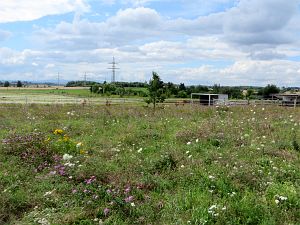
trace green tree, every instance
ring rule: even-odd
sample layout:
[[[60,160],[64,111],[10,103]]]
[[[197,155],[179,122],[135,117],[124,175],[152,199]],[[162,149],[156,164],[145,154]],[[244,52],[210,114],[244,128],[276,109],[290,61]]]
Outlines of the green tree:
[[[21,81],[17,81],[17,87],[22,87],[23,85]]]
[[[187,98],[187,93],[185,91],[181,90],[180,92],[179,90],[177,97],[180,98]]]
[[[152,78],[149,83],[149,87],[148,87],[150,99],[149,97],[149,100],[152,104],[153,102],[154,110],[156,107],[156,103],[164,101],[166,97],[164,93],[164,87],[163,82],[160,78],[158,74],[156,72],[152,72]]]
[[[11,84],[7,81],[4,82],[4,87],[9,87],[10,85]]]
[[[279,88],[275,85],[268,84],[268,85],[261,90],[259,92],[260,95],[263,95],[263,97],[267,98],[272,96],[272,94],[276,94],[280,92],[280,88]]]
[[[186,89],[185,84],[184,83],[180,83],[179,87],[179,91],[185,91]]]

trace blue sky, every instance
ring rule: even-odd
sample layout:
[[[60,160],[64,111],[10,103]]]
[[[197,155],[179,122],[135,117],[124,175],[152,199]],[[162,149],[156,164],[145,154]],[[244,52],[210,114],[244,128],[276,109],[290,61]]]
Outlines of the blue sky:
[[[109,63],[114,55],[119,64],[120,70],[117,74],[117,81],[149,81],[152,71],[157,71],[163,80],[178,83],[183,82],[187,84],[255,85],[276,84],[280,86],[300,86],[300,13],[299,8],[300,0],[144,0],[30,0],[3,0],[0,4],[0,80],[53,80],[59,71],[63,80],[81,80],[86,72],[89,80],[110,81]]]

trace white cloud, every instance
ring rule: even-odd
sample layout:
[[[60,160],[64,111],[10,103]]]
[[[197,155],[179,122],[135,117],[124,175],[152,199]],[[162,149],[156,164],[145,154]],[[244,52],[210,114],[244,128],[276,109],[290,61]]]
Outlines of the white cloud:
[[[28,0],[7,0],[9,1],[3,0],[5,1],[0,1],[0,23],[3,23],[19,21],[29,21],[37,19],[49,15],[53,15],[62,14],[70,12],[84,12],[88,10],[89,6],[85,2],[85,0],[41,0],[43,1],[37,0],[33,0],[29,2]]]
[[[300,0],[291,0],[287,2],[283,0],[238,0],[213,0],[209,2],[204,0],[186,1],[187,9],[193,5],[205,5],[209,8],[219,3],[232,5],[232,7],[202,16],[200,10],[198,16],[192,18],[188,16],[182,18],[166,17],[167,12],[144,7],[128,8],[121,9],[112,16],[100,21],[93,18],[89,20],[84,14],[81,19],[78,15],[72,22],[62,21],[51,27],[35,27],[33,42],[38,46],[43,47],[38,50],[23,50],[17,51],[7,48],[0,48],[0,63],[5,73],[14,75],[18,74],[28,74],[39,79],[54,78],[59,70],[63,79],[82,79],[82,75],[87,71],[90,79],[103,80],[109,80],[110,73],[107,69],[111,57],[115,55],[121,69],[117,75],[118,79],[123,81],[148,80],[152,70],[157,70],[165,81],[182,82],[189,84],[210,84],[219,83],[225,85],[264,85],[268,83],[275,83],[279,85],[300,85],[299,66],[297,62],[288,61],[289,57],[299,57],[300,53],[299,29],[300,19],[299,13],[296,9]],[[40,14],[47,15],[52,12],[61,13],[65,10],[79,12],[87,9],[84,0],[78,1],[57,0],[53,5],[55,9],[58,1],[69,6],[55,11],[49,8]],[[139,1],[129,0],[103,0],[108,4],[120,3],[138,6]],[[139,2],[151,6],[151,0]],[[50,1],[44,1],[43,5],[50,4]],[[3,41],[7,34],[2,33]],[[177,2],[186,3],[181,0],[175,0]],[[37,17],[37,13],[33,13],[33,17]],[[0,72],[0,79],[4,73]],[[164,3],[171,0],[163,0]]]
[[[24,64],[25,56],[25,51],[24,53],[20,53],[11,49],[7,48],[0,48],[0,65],[17,65]]]
[[[206,65],[196,68],[184,68],[173,72],[179,81],[191,84],[195,83],[206,84],[213,85],[211,84],[232,85],[260,85],[275,84],[279,86],[294,86],[300,84],[300,71],[299,73],[300,66],[298,62],[284,61],[282,60],[266,61],[240,60],[231,65],[224,68],[217,68],[212,66]]]
[[[71,50],[72,49],[91,49],[107,47],[113,47],[127,45],[130,43],[144,39],[151,38],[161,35],[160,24],[162,23],[162,19],[158,13],[154,10],[148,8],[141,7],[133,9],[131,8],[123,10],[119,10],[115,16],[111,17],[104,22],[91,22],[87,20],[75,20],[71,23],[63,22],[59,23],[54,29],[42,29],[36,32],[36,39],[53,48],[60,49],[62,48]]]

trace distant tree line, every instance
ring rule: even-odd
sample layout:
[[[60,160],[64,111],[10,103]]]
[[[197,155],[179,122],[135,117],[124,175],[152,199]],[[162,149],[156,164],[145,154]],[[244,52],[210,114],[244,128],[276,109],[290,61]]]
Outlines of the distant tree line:
[[[189,98],[191,95],[191,93],[200,93],[223,94],[228,94],[230,99],[250,99],[271,98],[273,94],[280,93],[281,89],[275,85],[268,85],[265,87],[249,87],[237,86],[239,87],[222,86],[218,84],[212,85],[214,86],[196,85],[187,86],[183,83],[177,84],[170,82],[164,83],[161,79],[160,82],[161,86],[160,89],[163,98]],[[149,90],[151,83],[155,77],[154,75],[149,83],[145,82],[120,82],[108,83],[106,82],[102,83],[91,81],[72,81],[68,82],[66,86],[68,87],[89,86],[92,93],[96,93],[102,95],[110,96],[111,95],[118,95],[121,97],[127,96],[150,97],[151,94]]]
[[[21,81],[13,82],[6,81],[2,82],[0,80],[0,87],[11,87],[9,86],[17,87],[23,87],[23,83]]]
[[[92,81],[69,81],[66,85],[66,87],[83,87],[87,86],[87,87],[95,85],[100,83]]]

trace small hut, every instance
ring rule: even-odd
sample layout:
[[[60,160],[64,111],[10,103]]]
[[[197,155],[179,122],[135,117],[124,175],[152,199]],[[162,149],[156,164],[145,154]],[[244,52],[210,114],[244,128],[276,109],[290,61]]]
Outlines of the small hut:
[[[191,102],[194,103],[200,103],[200,105],[207,105],[209,106],[221,104],[226,104],[226,103],[228,100],[228,95],[226,94],[217,94],[199,93],[192,93],[191,96]],[[198,98],[195,98],[196,97]]]

